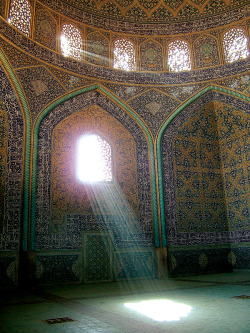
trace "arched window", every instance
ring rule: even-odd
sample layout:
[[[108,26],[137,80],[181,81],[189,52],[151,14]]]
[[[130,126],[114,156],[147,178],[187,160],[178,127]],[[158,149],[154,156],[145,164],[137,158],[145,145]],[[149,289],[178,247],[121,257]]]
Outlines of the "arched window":
[[[191,66],[190,51],[187,42],[180,40],[176,40],[172,42],[171,42],[168,47],[168,62],[169,70],[172,71],[178,71],[191,70]]]
[[[129,71],[135,70],[135,49],[134,45],[131,41],[124,39],[119,39],[114,42],[114,68],[121,69]]]
[[[10,5],[10,9],[9,13],[8,22],[29,37],[30,33],[31,11],[30,3],[26,0],[11,0]]]
[[[69,57],[79,60],[83,59],[82,58],[82,39],[80,31],[73,25],[71,24],[64,24],[62,28],[61,39],[60,37],[61,45],[61,50],[63,55]]]
[[[241,59],[246,58],[249,56],[249,51],[247,45],[248,40],[243,30],[238,28],[234,28],[225,33],[225,34],[223,38],[223,44],[225,57],[225,61],[228,63]]]
[[[108,142],[97,134],[89,134],[91,135],[86,135],[80,138],[78,142],[77,153],[77,175],[80,181],[84,182],[88,182],[113,181],[112,153],[111,148]]]

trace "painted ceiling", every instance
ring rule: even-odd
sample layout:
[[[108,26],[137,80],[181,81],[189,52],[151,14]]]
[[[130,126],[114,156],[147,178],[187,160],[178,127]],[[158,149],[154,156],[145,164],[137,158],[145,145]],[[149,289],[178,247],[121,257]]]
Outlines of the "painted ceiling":
[[[150,23],[157,23],[180,22],[200,19],[203,18],[212,17],[215,15],[225,14],[233,10],[239,10],[247,4],[249,4],[249,0],[61,0],[61,4],[65,4],[65,7],[74,7],[85,12],[107,18],[131,22]],[[52,3],[57,0],[51,0]]]

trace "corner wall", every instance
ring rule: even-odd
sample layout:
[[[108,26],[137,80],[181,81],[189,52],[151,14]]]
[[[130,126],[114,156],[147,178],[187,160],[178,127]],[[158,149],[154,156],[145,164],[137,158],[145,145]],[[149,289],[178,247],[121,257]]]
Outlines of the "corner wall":
[[[229,174],[236,175],[237,171],[230,173],[230,167],[225,171],[225,163],[231,162],[231,167],[238,163],[238,169],[248,170],[249,161],[246,161],[246,146],[243,139],[249,138],[249,130],[246,125],[249,121],[249,116],[242,110],[248,110],[248,105],[243,101],[218,92],[211,91],[196,100],[179,114],[174,119],[166,129],[162,139],[162,149],[166,230],[170,271],[171,276],[179,275],[196,274],[230,271],[235,266],[243,268],[250,268],[244,259],[248,240],[246,236],[249,225],[248,204],[245,197],[249,197],[249,190],[246,186],[248,174],[242,174],[237,186],[230,193],[230,187],[225,179],[229,177]],[[238,218],[232,229],[230,208],[235,201],[239,202],[235,207],[235,214]],[[233,250],[235,245],[239,255],[237,260]],[[238,128],[241,128],[242,139],[237,140],[239,133]],[[232,142],[237,145],[234,149]],[[240,201],[235,200],[235,195]],[[225,143],[229,145],[225,149]],[[244,219],[245,223],[240,223]]]

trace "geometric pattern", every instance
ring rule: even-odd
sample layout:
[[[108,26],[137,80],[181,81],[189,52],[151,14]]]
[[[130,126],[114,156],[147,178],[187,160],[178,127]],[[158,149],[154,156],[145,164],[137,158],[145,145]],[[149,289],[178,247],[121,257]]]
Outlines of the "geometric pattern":
[[[176,189],[169,179],[165,178],[166,199],[171,194],[181,199],[178,207],[179,221],[187,214],[189,205],[196,203],[195,199],[202,194],[204,201],[201,215],[198,207],[187,223],[175,228],[172,223],[176,204],[166,206],[166,214],[169,244],[177,242],[182,245],[191,244],[224,243],[249,241],[247,230],[249,221],[249,186],[250,180],[249,153],[249,115],[238,110],[249,111],[247,104],[235,98],[236,103],[230,103],[229,96],[218,97],[218,105],[213,94],[208,94],[183,111],[185,119],[180,115],[172,122],[178,129],[196,112],[202,113],[202,109],[209,99],[214,101],[212,119],[216,120],[217,134],[213,123],[211,132],[205,139],[199,134],[200,142],[189,140],[189,145],[175,136],[175,157],[176,167],[175,174],[171,173],[171,163],[169,169],[170,175],[175,176]],[[76,75],[82,73],[107,79],[112,81],[114,72],[92,66],[87,74],[85,66],[77,65],[60,56],[43,48],[17,33],[11,27],[7,27],[7,36],[21,44],[26,51],[29,46],[34,51],[34,55],[57,66],[51,67],[52,79],[46,80],[50,74],[45,67],[34,67],[41,63],[34,58],[1,40],[5,54],[10,58],[12,67],[17,68],[30,104],[34,119],[43,106],[65,93],[65,89],[57,81],[61,81],[70,90],[95,82]],[[23,167],[23,138],[24,128],[22,112],[16,95],[4,71],[0,70],[1,81],[0,94],[4,112],[8,115],[8,132],[5,125],[3,131],[8,134],[8,156],[5,156],[6,165],[5,176],[5,211],[9,213],[4,215],[4,234],[0,236],[0,249],[17,251],[20,243],[21,194]],[[87,228],[97,230],[100,226],[99,222],[92,224],[93,214],[66,214],[61,221],[65,224],[66,235],[51,235],[48,227],[51,220],[50,211],[50,165],[49,153],[42,151],[43,147],[38,146],[39,154],[44,152],[45,162],[42,166],[39,158],[38,176],[45,172],[44,181],[37,190],[37,217],[41,218],[37,224],[37,246],[44,249],[81,248],[81,232]],[[118,73],[114,78],[119,84],[104,82],[123,99],[135,98],[135,94],[141,94],[148,88],[153,94],[161,90],[179,99],[185,100],[207,82],[195,84],[192,73],[169,76],[167,72],[156,76],[143,73]],[[147,142],[142,133],[120,107],[116,116],[133,134],[138,149],[136,157],[143,169],[138,171],[139,218],[144,232],[142,239],[136,237],[132,240],[114,238],[114,242],[120,246],[133,246],[138,240],[144,247],[152,241],[152,221]],[[68,253],[41,259],[38,263],[44,284],[50,280],[79,281],[76,273],[79,269],[78,257]],[[214,78],[219,85],[228,87],[234,90],[247,92],[249,85],[249,75],[244,73],[247,62],[240,61],[230,66],[222,66],[210,71],[195,71],[200,82]],[[204,249],[183,256],[183,250],[175,253],[175,266],[186,268],[186,273],[190,272],[191,263],[195,261],[195,267],[209,266],[216,255],[216,250],[211,255]],[[161,113],[160,106],[168,108],[168,103],[158,94],[156,99],[150,98],[138,107],[138,113],[144,118],[156,116]],[[46,117],[41,129],[50,143],[52,136],[49,131],[56,126],[57,120],[63,114],[70,114],[73,101],[67,101],[64,108],[59,108],[54,117]],[[139,275],[137,267],[140,258],[136,253],[131,256],[131,262],[123,259],[130,271],[131,277]],[[233,251],[237,254],[236,267],[241,267],[240,261],[249,268],[249,249]],[[15,273],[13,259],[4,263],[5,270],[12,281]],[[109,112],[117,113],[117,106],[106,100],[101,106]],[[207,56],[206,61],[210,64],[209,52],[210,48],[202,42],[200,53]],[[218,186],[223,171],[225,195],[224,200],[221,196],[221,190]],[[215,220],[221,221],[225,210],[225,201],[227,210],[227,224],[216,225]],[[219,141],[221,145],[220,159],[213,158],[216,154],[215,143]],[[163,153],[164,162],[171,156],[172,151],[168,145]],[[58,66],[63,66],[67,63],[68,72],[57,70]],[[195,135],[195,124],[191,125],[189,134]],[[166,84],[166,87],[152,89],[155,84]],[[49,130],[45,131],[47,118],[51,121]],[[155,133],[161,121],[151,126]],[[90,104],[97,98],[92,96],[87,98]],[[190,162],[196,169],[187,174],[186,169],[192,169]],[[183,125],[181,136],[188,134]],[[202,220],[195,224],[190,223],[193,218],[197,220]],[[217,196],[222,204],[214,205],[219,200],[213,200]],[[56,269],[54,273],[47,268],[52,266]],[[186,155],[185,159],[179,155],[180,151]],[[194,202],[188,201],[190,192]],[[145,260],[150,261],[150,256],[145,255]],[[46,195],[48,200],[43,200],[42,194]],[[209,145],[211,134],[213,146]],[[213,222],[211,214],[217,215]],[[82,99],[78,106],[86,103]],[[43,220],[41,217],[41,210],[44,210]],[[54,73],[58,74],[57,79],[53,78]],[[229,233],[222,230],[229,227]],[[169,6],[174,6],[174,2],[169,2]],[[211,188],[207,187],[206,183],[212,184]],[[5,28],[1,22],[3,34]],[[178,123],[178,119],[182,119],[182,124]],[[200,172],[204,167],[207,172]],[[134,102],[134,110],[138,106]],[[136,101],[140,102],[140,95]],[[111,230],[115,229],[112,224]]]
[[[1,214],[3,221],[3,234],[0,233],[0,250],[7,251],[18,251],[20,244],[21,212],[21,206],[22,200],[21,196],[22,192],[23,174],[23,155],[24,125],[22,111],[16,94],[4,70],[0,66],[0,99],[1,103],[0,110],[1,115],[5,114],[2,119],[3,123],[1,127],[2,134],[6,136],[3,141],[3,148],[5,152],[2,156],[5,162],[4,165],[0,162],[1,170],[1,191],[4,191],[4,210],[2,205]],[[1,200],[1,206],[3,203]]]
[[[141,44],[140,47],[140,70],[145,71],[149,70],[150,71],[159,71],[163,70],[163,69],[162,46],[158,43],[152,40],[147,40]]]
[[[79,254],[75,253],[68,252],[66,253],[61,253],[59,252],[47,254],[37,254],[36,259],[36,278],[39,283],[47,284],[51,282],[59,281],[64,282],[79,282],[81,275],[78,268],[75,268],[80,266]],[[53,269],[50,268],[53,267]]]
[[[53,50],[56,50],[57,26],[55,19],[52,16],[48,11],[42,10],[38,10],[36,11],[35,24],[35,31],[34,38],[36,41]]]
[[[87,35],[86,42],[87,40],[86,47],[86,60],[90,62],[100,66],[104,66],[108,67],[109,65],[109,45],[108,41],[104,36],[97,32],[93,33],[91,33]]]
[[[111,239],[109,234],[94,232],[83,232],[84,264],[84,282],[97,282],[112,281],[112,246]]]
[[[227,12],[229,8],[234,9],[240,8],[246,1],[230,3],[230,8],[227,0],[223,0],[219,1],[205,0],[188,1],[182,0],[163,0],[165,1],[155,0],[152,1],[148,0],[115,0],[107,2],[108,1],[95,0],[91,1],[85,0],[78,1],[70,0],[63,1],[65,7],[65,2],[69,8],[70,7],[80,14],[83,11],[102,17],[102,16],[111,19],[144,23],[164,23],[167,21],[174,22],[175,20],[182,21],[200,19],[204,17],[209,17]],[[48,5],[51,2],[50,6],[54,7],[53,3],[57,1],[42,0],[41,2]]]
[[[58,68],[52,67],[48,67],[49,70],[56,79],[62,84],[64,88],[70,91],[70,90],[74,90],[78,88],[86,86],[94,83],[94,80],[90,80],[84,77],[79,76],[71,74],[72,73],[67,73],[64,71],[56,69]]]
[[[249,115],[240,110],[249,110],[249,104],[239,99],[217,92],[211,91],[202,96],[176,116],[165,130],[162,139],[162,153],[165,213],[167,240],[169,245],[225,244],[234,242],[246,242],[250,240],[246,230],[249,226],[248,196],[249,190],[249,152]],[[222,146],[224,142],[228,144],[228,148]]]
[[[220,140],[222,155],[222,160],[225,182],[225,192],[226,196],[229,226],[230,230],[238,230],[249,229],[250,210],[250,200],[249,196],[250,190],[250,130],[249,126],[250,122],[250,118],[249,114],[239,111],[229,107],[224,107],[217,103],[216,103],[218,118],[218,127],[220,135]]]
[[[27,99],[29,104],[32,115],[33,120],[38,114],[46,105],[57,97],[63,94],[65,90],[51,74],[45,67],[38,67],[32,68],[18,69],[17,74],[20,81],[26,94]]]
[[[173,158],[175,185],[175,189],[177,204],[177,220],[179,232],[194,232],[225,231],[228,229],[227,225],[224,194],[223,189],[223,181],[221,165],[220,148],[216,124],[216,115],[213,110],[213,102],[210,102],[203,108],[188,120],[178,131],[174,138],[173,145]]]
[[[162,122],[166,119],[167,115],[171,113],[180,103],[179,101],[165,94],[158,90],[151,89],[129,100],[128,103],[146,122],[153,134],[156,134]]]
[[[226,245],[220,245],[206,246],[202,245],[183,247],[174,246],[169,248],[168,254],[170,258],[170,263],[169,268],[171,277],[178,276],[182,276],[190,274],[194,275],[214,273],[231,272],[232,270],[232,264],[228,260],[228,256],[230,252],[230,247],[227,243]]]
[[[210,67],[221,64],[220,63],[219,54],[218,50],[217,39],[214,37],[210,35],[201,35],[194,43],[195,56],[196,66],[198,68],[206,67]]]
[[[0,99],[0,135],[1,133],[0,140],[0,232],[1,234],[3,230],[4,210],[4,197],[6,170],[7,150],[8,128],[7,115],[4,109],[4,105]]]

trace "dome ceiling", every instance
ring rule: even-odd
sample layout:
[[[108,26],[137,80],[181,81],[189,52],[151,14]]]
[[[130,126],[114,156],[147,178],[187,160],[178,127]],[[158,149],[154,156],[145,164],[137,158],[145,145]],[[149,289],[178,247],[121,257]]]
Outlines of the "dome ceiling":
[[[200,19],[210,17],[217,15],[224,14],[230,11],[239,9],[250,2],[247,0],[61,0],[61,4],[65,4],[65,7],[69,8],[69,6],[90,14],[101,17],[123,21],[142,23],[159,23],[180,22]],[[51,0],[51,5],[55,0]],[[44,3],[49,1],[40,1]]]

